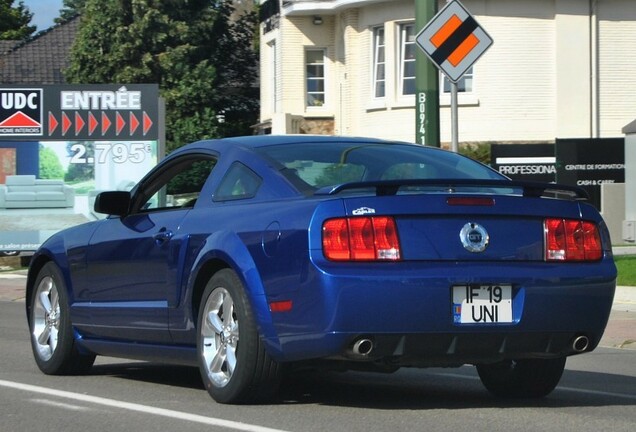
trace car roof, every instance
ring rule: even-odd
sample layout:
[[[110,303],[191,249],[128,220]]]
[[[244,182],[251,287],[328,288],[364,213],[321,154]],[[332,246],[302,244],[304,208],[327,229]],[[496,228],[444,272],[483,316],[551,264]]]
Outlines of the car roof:
[[[314,143],[327,143],[331,142],[346,143],[367,143],[390,144],[410,144],[405,142],[389,141],[375,138],[334,136],[326,135],[256,135],[252,136],[246,136],[204,140],[198,141],[184,146],[176,150],[186,150],[196,148],[202,148],[222,151],[230,147],[242,147],[251,149],[275,145]]]

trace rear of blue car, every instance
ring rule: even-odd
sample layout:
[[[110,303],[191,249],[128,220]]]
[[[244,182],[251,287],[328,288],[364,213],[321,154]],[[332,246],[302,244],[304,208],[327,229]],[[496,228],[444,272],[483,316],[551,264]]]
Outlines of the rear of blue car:
[[[401,196],[340,198],[324,202],[318,207],[309,230],[311,265],[292,301],[294,308],[279,319],[279,334],[287,360],[306,358],[307,354],[408,366],[448,365],[497,361],[508,358],[547,358],[563,356],[594,349],[600,340],[608,318],[614,293],[616,273],[605,226],[596,211],[586,203],[500,195],[459,196],[441,193]],[[464,245],[470,236],[482,238],[483,250],[471,250]],[[306,337],[298,338],[300,329]]]
[[[474,167],[453,171],[454,175],[475,171],[475,177],[442,180],[447,166],[464,164],[454,154],[440,165],[396,162],[395,176],[350,183],[343,187],[325,187],[313,193],[324,198],[315,211],[308,229],[310,262],[297,290],[280,299],[288,306],[283,313],[272,313],[282,354],[278,361],[331,360],[357,369],[390,370],[403,366],[412,367],[477,365],[481,379],[490,391],[499,396],[536,397],[549,393],[559,381],[567,356],[593,350],[598,345],[608,319],[614,294],[616,274],[608,231],[599,213],[574,188],[554,186],[535,189],[536,184],[502,183],[502,178]],[[338,175],[351,176],[344,172],[358,153],[368,151],[371,168],[365,167],[362,177],[390,159],[372,155],[372,151],[361,146],[344,151],[337,167]],[[414,168],[424,173],[419,180],[400,180],[398,173]]]

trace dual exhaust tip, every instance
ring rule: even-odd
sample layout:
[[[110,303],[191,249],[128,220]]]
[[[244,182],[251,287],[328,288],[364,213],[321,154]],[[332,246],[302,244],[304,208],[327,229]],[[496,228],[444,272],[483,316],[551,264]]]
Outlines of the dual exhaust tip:
[[[370,338],[362,338],[356,339],[351,348],[352,353],[356,356],[362,357],[366,357],[370,355],[374,348],[374,343]],[[586,351],[589,347],[590,342],[588,337],[584,335],[577,335],[573,340],[571,346],[573,351],[579,353]]]

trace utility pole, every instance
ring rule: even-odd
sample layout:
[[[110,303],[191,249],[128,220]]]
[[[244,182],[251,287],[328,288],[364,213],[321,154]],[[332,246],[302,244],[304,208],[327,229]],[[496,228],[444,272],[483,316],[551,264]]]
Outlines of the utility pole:
[[[416,127],[416,143],[429,146],[440,147],[439,97],[439,73],[437,68],[426,56],[421,50],[417,50],[416,55],[416,93],[415,97]],[[437,0],[414,0],[416,13],[416,30],[422,29],[437,13]]]

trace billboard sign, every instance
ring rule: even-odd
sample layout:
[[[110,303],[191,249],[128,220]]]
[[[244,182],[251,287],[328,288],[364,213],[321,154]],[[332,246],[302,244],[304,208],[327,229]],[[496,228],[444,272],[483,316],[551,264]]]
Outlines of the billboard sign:
[[[555,146],[552,144],[493,144],[491,147],[491,166],[500,173],[514,180],[524,180],[546,182],[554,182],[556,179],[556,167]]]
[[[42,94],[43,90],[40,88],[5,88],[0,90],[0,136],[43,136],[43,117]]]
[[[587,190],[590,195],[591,201],[600,210],[600,186],[606,183],[625,183],[625,153],[624,138],[598,138],[594,139],[556,139],[557,181],[561,183],[579,186]]]
[[[162,114],[159,107],[158,86],[149,84],[101,85],[0,86],[0,252],[33,251],[48,237],[59,230],[103,217],[92,212],[96,195],[102,190],[129,190],[163,157]]]

